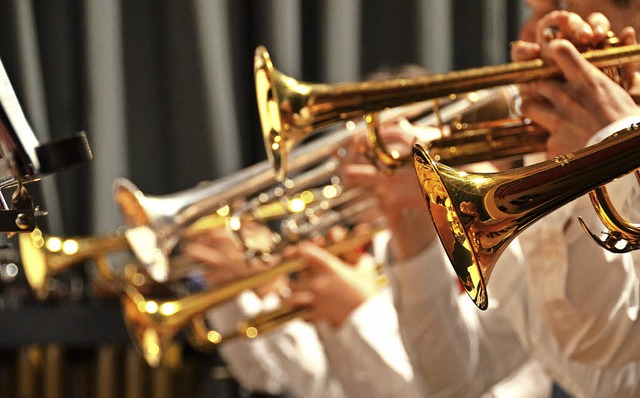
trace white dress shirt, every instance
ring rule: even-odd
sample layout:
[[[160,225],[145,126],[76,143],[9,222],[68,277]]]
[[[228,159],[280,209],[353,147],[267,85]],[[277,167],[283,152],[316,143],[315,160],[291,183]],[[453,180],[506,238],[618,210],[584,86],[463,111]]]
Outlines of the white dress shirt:
[[[531,272],[533,284],[538,284],[544,291],[540,305],[563,353],[570,358],[600,367],[616,367],[640,359],[639,287],[640,255],[637,251],[624,254],[614,254],[601,249],[592,241],[585,242],[585,234],[575,217],[581,216],[591,230],[597,233],[605,230],[587,197],[583,197],[566,206],[556,217],[548,217],[533,228],[533,239],[521,240],[529,260],[528,266],[537,271]],[[640,221],[640,187],[634,175],[628,175],[606,186],[609,195],[619,213],[632,222]],[[612,133],[639,122],[639,117],[624,119],[601,131],[590,140],[590,145],[600,141]],[[553,246],[543,253],[538,247]]]
[[[357,308],[338,329],[322,324],[317,327],[301,320],[291,321],[274,330],[252,340],[236,339],[220,346],[220,351],[231,372],[242,385],[252,390],[275,394],[288,392],[297,397],[422,397],[421,391],[414,381],[413,372],[398,331],[398,323],[389,288],[377,295]],[[207,316],[216,329],[227,329],[241,319],[273,306],[275,299],[261,300],[251,292],[244,292],[239,299],[210,311]]]
[[[251,390],[278,394],[287,392],[297,397],[350,397],[355,398],[398,397],[409,398],[426,396],[415,376],[399,333],[397,316],[390,289],[386,288],[377,295],[355,309],[338,329],[322,323],[317,327],[299,320],[294,320],[253,340],[243,339],[234,340],[220,346],[220,351],[232,374],[242,385]],[[530,362],[521,369],[515,368],[505,372],[509,377],[485,394],[482,398],[510,398],[516,396],[523,398],[547,398],[551,389],[549,380],[540,367]],[[224,333],[240,320],[276,303],[274,299],[261,300],[251,292],[245,292],[236,300],[208,312],[209,322]],[[450,274],[446,283],[453,285]]]
[[[315,397],[340,398],[346,396],[340,383],[328,365],[323,348],[314,326],[302,320],[294,320],[273,331],[253,339],[237,338],[220,345],[219,350],[232,375],[247,389],[274,394],[290,393],[297,397]],[[275,295],[262,299],[250,291],[245,291],[235,300],[216,307],[208,312],[207,317],[210,324],[224,335],[234,330],[239,321],[252,317],[262,311],[274,308],[280,301]]]

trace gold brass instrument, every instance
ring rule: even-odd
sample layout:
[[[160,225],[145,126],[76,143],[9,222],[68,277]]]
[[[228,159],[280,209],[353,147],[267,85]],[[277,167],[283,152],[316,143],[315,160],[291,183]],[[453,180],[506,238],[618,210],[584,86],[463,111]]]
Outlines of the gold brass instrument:
[[[283,306],[270,311],[259,314],[252,318],[240,322],[236,325],[235,330],[224,335],[217,331],[209,328],[204,318],[201,314],[193,317],[190,323],[188,336],[190,344],[195,348],[202,351],[209,351],[215,349],[221,344],[241,338],[253,339],[263,334],[280,327],[285,323],[295,319],[303,318],[311,311],[307,308],[303,307],[296,308]]]
[[[20,234],[18,238],[20,254],[26,278],[29,285],[39,299],[47,298],[47,281],[52,277],[67,270],[78,263],[90,259],[94,261],[102,278],[108,281],[113,281],[118,279],[113,273],[107,256],[115,252],[129,250],[129,244],[122,231],[115,231],[104,236],[82,237],[73,237],[45,236],[40,229],[36,228],[33,232]],[[205,217],[192,225],[187,232],[191,235],[211,228],[225,226],[225,219],[217,215]],[[145,277],[135,271],[131,276],[133,285],[139,286]]]
[[[310,134],[337,121],[363,116],[372,130],[376,128],[376,113],[385,109],[477,90],[510,84],[515,84],[558,75],[561,71],[555,66],[547,65],[540,59],[411,78],[403,78],[380,81],[345,83],[332,85],[301,82],[276,70],[266,49],[261,46],[256,49],[254,60],[254,72],[257,102],[267,155],[276,172],[279,179],[284,178],[287,170],[287,157],[292,148]],[[640,57],[640,45],[628,45],[584,52],[584,57],[596,66],[602,68],[638,61]],[[385,153],[380,162],[388,163],[393,167],[398,161],[405,162],[393,154]]]
[[[640,144],[640,128],[635,124],[618,132],[598,144],[530,166],[496,173],[467,173],[435,162],[421,146],[414,145],[414,167],[437,232],[456,273],[471,298],[480,309],[486,309],[488,305],[486,286],[497,259],[511,241],[527,227],[561,206],[639,167],[640,159],[637,155]]]
[[[68,238],[64,239],[56,236],[45,237],[38,228],[29,234],[24,233],[19,235],[19,244],[20,254],[26,278],[31,288],[39,299],[47,298],[47,281],[54,275],[67,270],[74,265],[88,259],[94,259],[102,277],[111,281],[113,277],[106,257],[110,252],[128,250],[128,244],[124,236],[116,234],[100,237],[78,238]]]
[[[252,289],[263,285],[283,275],[287,275],[304,269],[305,263],[303,259],[294,259],[277,265],[255,274],[245,279],[229,283],[222,286],[174,300],[156,300],[148,299],[131,286],[127,287],[126,293],[122,298],[125,322],[132,338],[139,348],[148,364],[153,367],[159,364],[167,344],[179,331],[188,326],[192,318],[219,304],[232,299],[247,289]],[[348,252],[369,242],[374,231],[361,231],[353,234],[350,238],[332,245],[327,248],[333,254],[338,255]]]
[[[378,213],[371,213],[378,202],[366,187],[348,188],[342,186],[339,179],[334,176],[328,184],[317,188],[310,188],[306,185],[321,181],[331,176],[324,168],[316,169],[298,175],[290,189],[297,191],[293,195],[285,191],[285,196],[279,200],[284,201],[284,206],[291,211],[280,218],[268,219],[270,226],[264,225],[276,239],[271,239],[273,245],[265,248],[254,245],[244,245],[247,252],[256,251],[263,262],[273,265],[272,254],[280,253],[283,248],[305,239],[325,236],[333,226],[344,226],[355,225],[366,219],[368,224],[383,225]],[[239,337],[252,338],[278,327],[288,321],[302,316],[310,310],[306,308],[294,308],[280,307],[257,315],[237,324],[233,332],[223,335],[219,331],[210,329],[202,316],[193,317],[189,325],[189,341],[196,349],[209,350],[220,344]],[[260,222],[261,217],[245,217],[245,212],[252,212],[255,206],[259,206],[262,201],[258,203],[245,202],[248,208],[242,208],[232,215],[228,224],[233,224],[233,228],[242,243],[251,239],[251,231],[245,239],[242,230],[242,223],[233,220],[249,219]],[[329,163],[337,160],[332,158]]]
[[[271,231],[282,239],[280,247],[268,251],[269,255],[278,250],[301,240],[325,235],[332,226],[338,225],[345,226],[351,224],[356,225],[360,220],[367,219],[370,223],[373,219],[368,211],[373,209],[378,200],[367,190],[357,188],[323,198],[322,194],[317,195],[321,198],[311,202],[303,212],[294,213],[281,222],[279,232]],[[200,350],[211,350],[217,345],[238,338],[254,338],[280,326],[288,321],[305,316],[311,310],[303,307],[280,307],[256,315],[237,324],[232,332],[223,335],[219,331],[210,329],[203,316],[197,316],[192,319],[189,326],[190,333],[189,337],[191,345]],[[384,221],[379,218],[373,221],[372,225],[383,225]],[[379,274],[379,282],[385,283],[386,279]],[[303,191],[302,196],[306,193],[311,191]]]

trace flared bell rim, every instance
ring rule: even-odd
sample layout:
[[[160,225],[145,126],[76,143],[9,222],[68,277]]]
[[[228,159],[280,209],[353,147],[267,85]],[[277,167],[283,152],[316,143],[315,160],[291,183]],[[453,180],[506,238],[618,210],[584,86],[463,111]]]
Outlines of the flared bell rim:
[[[458,278],[466,292],[479,309],[484,310],[488,309],[488,298],[486,290],[486,281],[476,254],[473,248],[472,241],[461,220],[461,215],[456,207],[452,205],[451,196],[443,180],[438,168],[447,166],[437,164],[420,144],[415,144],[413,149],[414,165],[417,177],[428,207],[437,234]]]
[[[137,227],[151,224],[152,219],[141,202],[144,200],[144,195],[133,182],[125,178],[117,178],[112,185],[112,190],[114,197],[114,199],[128,227]]]
[[[132,290],[127,290],[125,294],[121,297],[125,327],[134,344],[134,348],[142,355],[148,365],[153,368],[157,368],[161,364],[163,352],[163,341],[159,332],[146,318],[145,308],[140,308],[146,302],[139,293],[132,293]],[[140,299],[135,299],[136,295]]]
[[[24,233],[18,234],[19,249],[25,275],[29,285],[39,299],[45,299],[47,294],[46,289],[47,282],[49,278],[49,273],[47,265],[46,255],[42,248],[44,241],[40,230],[37,228],[31,233]]]
[[[258,46],[255,51],[254,60],[254,74],[256,97],[266,154],[276,173],[276,178],[280,181],[284,180],[286,173],[286,169],[287,149],[285,145],[282,129],[283,124],[279,109],[280,103],[278,93],[276,87],[276,71],[271,60],[269,53],[264,46]]]

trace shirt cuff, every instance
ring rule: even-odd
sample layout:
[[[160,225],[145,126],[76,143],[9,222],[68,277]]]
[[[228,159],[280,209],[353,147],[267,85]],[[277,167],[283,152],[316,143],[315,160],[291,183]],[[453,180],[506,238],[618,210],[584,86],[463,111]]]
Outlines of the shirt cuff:
[[[627,128],[634,124],[640,124],[640,115],[633,115],[621,119],[610,124],[599,131],[591,137],[586,146],[590,146],[600,142],[614,133],[618,132]]]

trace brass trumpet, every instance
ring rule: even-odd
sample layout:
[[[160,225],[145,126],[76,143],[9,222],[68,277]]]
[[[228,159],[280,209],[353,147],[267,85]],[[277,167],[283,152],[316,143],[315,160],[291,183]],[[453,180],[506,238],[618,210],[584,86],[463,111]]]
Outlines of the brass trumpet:
[[[128,250],[128,245],[124,236],[118,234],[108,235],[101,237],[73,238],[63,238],[55,236],[44,236],[37,227],[31,234],[24,233],[19,235],[19,250],[26,278],[29,285],[39,300],[47,297],[47,281],[53,276],[67,270],[72,266],[88,259],[94,259],[102,277],[109,281],[114,279],[106,257],[111,252]]]
[[[125,322],[132,338],[150,366],[155,367],[159,364],[167,344],[179,331],[188,326],[192,319],[210,308],[234,298],[246,289],[252,289],[263,285],[282,275],[287,275],[298,271],[304,268],[305,262],[301,259],[294,259],[265,270],[245,279],[230,283],[210,290],[174,300],[154,300],[148,299],[131,286],[127,287],[126,293],[122,298]],[[363,231],[353,234],[350,238],[327,247],[329,251],[337,255],[343,254],[357,247],[361,247],[370,241],[372,234],[376,231]]]
[[[310,312],[309,308],[301,307],[294,308],[283,306],[267,312],[259,314],[251,319],[244,320],[237,324],[234,330],[224,335],[217,331],[209,328],[202,314],[193,317],[189,326],[189,333],[188,338],[191,345],[195,348],[202,351],[210,351],[215,349],[221,344],[241,338],[252,339],[277,328],[281,327],[284,323],[297,319],[302,318]]]
[[[414,167],[437,232],[456,273],[471,298],[480,309],[486,309],[488,304],[486,285],[497,260],[509,243],[528,226],[565,204],[617,178],[634,170],[640,166],[640,159],[637,154],[640,143],[640,127],[633,125],[593,146],[531,166],[495,173],[470,173],[459,171],[434,161],[420,145],[414,145]]]
[[[307,208],[312,213],[304,216],[302,212],[294,214],[280,226],[283,239],[284,246],[294,243],[306,238],[323,235],[327,233],[331,226],[338,225],[356,224],[358,220],[371,219],[366,213],[376,205],[377,201],[367,190],[353,189],[340,194],[336,200],[330,200],[329,209],[322,202],[313,204]],[[210,350],[220,344],[239,338],[254,338],[271,330],[278,328],[288,321],[305,316],[311,310],[303,307],[280,307],[275,309],[261,313],[249,319],[244,320],[236,324],[233,331],[224,335],[219,332],[208,327],[203,316],[193,317],[190,323],[189,342],[196,348],[202,350]],[[378,282],[382,284],[386,283],[386,278],[382,275],[378,275]],[[377,219],[373,224],[378,225],[384,224],[383,220]]]
[[[21,259],[27,281],[30,287],[39,299],[46,299],[47,292],[46,288],[48,280],[52,277],[68,270],[73,266],[86,260],[94,260],[101,277],[107,281],[114,281],[121,279],[113,275],[111,264],[106,257],[115,252],[130,250],[129,242],[122,231],[114,231],[103,236],[74,237],[47,236],[37,227],[30,233],[19,234],[18,240]],[[185,235],[190,236],[215,227],[225,226],[225,218],[215,215],[201,218],[191,226]],[[136,279],[144,278],[141,273]]]
[[[331,85],[301,82],[276,70],[266,49],[261,46],[256,49],[254,60],[254,72],[257,102],[267,155],[280,180],[286,175],[288,154],[296,144],[313,132],[341,120],[364,116],[367,123],[374,132],[368,135],[376,137],[376,113],[385,109],[477,90],[556,76],[561,72],[556,66],[546,65],[541,59],[465,70],[413,78],[403,78],[384,81],[347,83]],[[628,45],[584,52],[584,58],[600,68],[604,68],[638,61],[640,57],[640,45]],[[392,165],[406,161],[381,149],[381,162]],[[490,152],[495,153],[495,149],[490,147]]]

